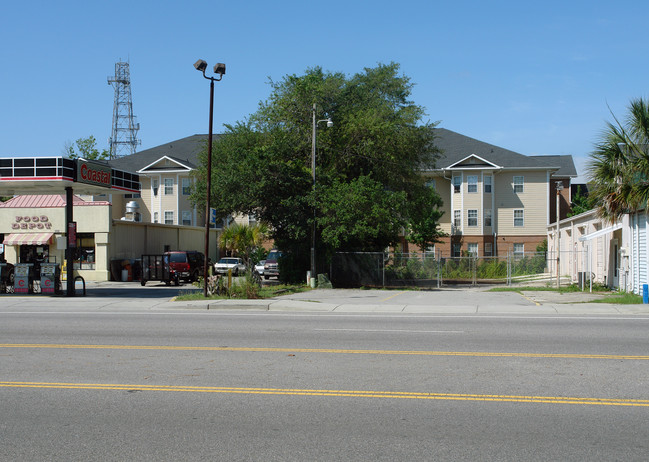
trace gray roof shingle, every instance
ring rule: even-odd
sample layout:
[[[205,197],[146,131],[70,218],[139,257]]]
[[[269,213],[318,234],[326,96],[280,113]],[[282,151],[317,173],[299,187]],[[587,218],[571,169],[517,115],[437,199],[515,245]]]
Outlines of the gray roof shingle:
[[[434,128],[434,132],[436,137],[434,143],[443,152],[435,164],[437,169],[447,168],[469,156],[475,155],[501,167],[531,168],[538,169],[548,168],[559,170],[552,176],[576,176],[576,171],[571,155],[553,156],[528,156],[500,147],[442,128]]]
[[[153,163],[163,157],[166,156],[192,168],[197,168],[199,164],[198,155],[206,147],[208,135],[204,134],[197,134],[174,141],[130,155],[111,160],[109,163],[112,167],[135,172]]]

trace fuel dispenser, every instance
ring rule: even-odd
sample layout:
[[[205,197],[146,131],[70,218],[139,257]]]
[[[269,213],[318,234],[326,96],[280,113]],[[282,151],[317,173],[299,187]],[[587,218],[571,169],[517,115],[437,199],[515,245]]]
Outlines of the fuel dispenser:
[[[41,263],[40,268],[40,287],[43,294],[47,293],[51,294],[60,292],[61,286],[60,278],[61,274],[60,265],[57,263]]]
[[[19,263],[15,265],[14,272],[14,293],[30,293],[33,289],[32,282],[32,271],[33,263]]]

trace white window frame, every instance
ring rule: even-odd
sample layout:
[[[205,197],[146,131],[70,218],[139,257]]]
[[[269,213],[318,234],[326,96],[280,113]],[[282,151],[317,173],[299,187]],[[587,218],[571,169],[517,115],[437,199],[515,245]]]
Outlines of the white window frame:
[[[153,223],[159,223],[159,212],[155,211],[153,214]]]
[[[460,175],[454,175],[452,181],[453,188],[454,193],[459,193],[461,192],[462,178]]]
[[[191,211],[182,211],[181,214],[181,224],[184,226],[192,226],[192,215]]]
[[[164,212],[164,224],[175,224],[174,221],[174,211],[172,210],[167,210],[165,211]],[[169,214],[171,216],[170,221],[168,218]]]
[[[492,227],[492,222],[493,224],[492,217],[492,209],[485,209],[484,212],[484,226],[487,227]]]
[[[190,195],[191,182],[189,178],[182,178],[181,181],[182,186],[181,191],[183,196],[187,196]]]
[[[152,181],[152,191],[153,197],[157,197],[158,196],[159,188],[159,179],[157,178],[153,178]]]
[[[477,257],[479,254],[479,244],[477,243],[468,243],[467,246],[468,251],[469,255],[472,255]]]
[[[456,209],[455,211],[454,209],[454,215],[453,226],[454,226],[459,229],[460,227],[461,229],[462,221],[462,214],[460,209]]]
[[[520,227],[524,227],[524,209],[514,209],[513,212],[513,226],[517,228]]]
[[[470,193],[478,193],[478,175],[468,175],[467,178],[467,192]]]
[[[461,243],[452,243],[451,247],[452,257],[457,258],[457,257],[461,257],[461,247],[462,247]]]
[[[517,258],[524,258],[525,254],[525,247],[524,243],[514,243],[513,245],[513,249],[514,257]]]
[[[513,187],[514,193],[524,193],[524,176],[513,176]]]
[[[493,256],[493,244],[490,242],[485,242],[484,245],[484,255],[487,256]]]
[[[484,193],[488,194],[492,193],[492,178],[494,178],[490,175],[486,175],[483,177],[484,187]]]
[[[470,227],[477,227],[479,222],[478,217],[478,210],[476,209],[468,209],[467,212],[467,226]]]
[[[174,182],[173,178],[165,178],[163,179],[164,189],[164,195],[173,195],[173,186]]]

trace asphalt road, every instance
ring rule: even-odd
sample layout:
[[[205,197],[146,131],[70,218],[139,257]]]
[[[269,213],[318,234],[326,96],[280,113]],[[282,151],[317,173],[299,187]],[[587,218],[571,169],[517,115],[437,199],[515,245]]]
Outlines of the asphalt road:
[[[72,309],[50,309],[44,299],[41,308],[0,305],[0,460],[492,460],[645,460],[649,449],[648,316],[451,315],[382,313],[278,312],[184,310],[137,308],[114,310],[77,305]]]

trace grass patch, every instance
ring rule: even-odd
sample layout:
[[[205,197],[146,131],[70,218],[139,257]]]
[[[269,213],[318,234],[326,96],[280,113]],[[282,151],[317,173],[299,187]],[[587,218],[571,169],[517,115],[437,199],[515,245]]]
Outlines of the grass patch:
[[[287,295],[295,293],[299,293],[311,290],[310,286],[304,285],[283,285],[263,286],[257,290],[253,297],[247,297],[246,282],[242,285],[238,284],[234,285],[230,295],[214,295],[207,298],[212,300],[227,299],[246,299],[251,298],[262,299],[266,299],[281,295]],[[188,301],[205,300],[202,289],[199,291],[183,292],[175,299],[178,301]]]
[[[554,286],[534,286],[512,287],[497,287],[487,290],[490,292],[517,292],[517,293],[538,291],[565,293],[569,293],[582,292],[582,290],[577,284],[572,284],[568,286],[562,286],[558,289]],[[606,294],[611,293],[610,289],[608,287],[597,284],[593,284],[593,292]],[[591,290],[587,289],[583,292],[588,292]]]
[[[642,296],[631,293],[623,293],[619,294],[609,295],[602,299],[598,300],[593,300],[592,303],[600,303],[623,304],[643,304],[643,300]]]

